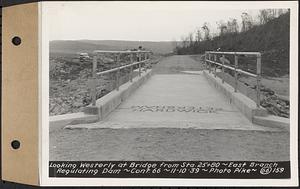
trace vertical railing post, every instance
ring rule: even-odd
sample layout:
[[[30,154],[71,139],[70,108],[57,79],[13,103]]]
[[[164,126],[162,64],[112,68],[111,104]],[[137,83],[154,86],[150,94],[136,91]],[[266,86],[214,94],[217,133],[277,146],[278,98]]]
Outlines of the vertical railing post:
[[[222,72],[222,83],[224,83],[224,79],[225,75],[224,69],[225,55],[222,55],[221,64],[222,62],[222,70],[221,68]]]
[[[116,62],[118,67],[116,74],[116,88],[117,92],[119,90],[120,80],[119,82],[120,78],[119,80],[120,74],[120,64],[119,66],[120,60],[120,54],[117,54],[116,58]]]
[[[214,75],[216,78],[216,72],[217,64],[215,64],[214,71]],[[217,55],[215,53],[214,57],[214,61],[217,62]]]
[[[209,73],[211,73],[211,62],[209,62]],[[211,54],[209,52],[208,56],[208,60],[211,61]]]
[[[144,69],[145,71],[145,62],[144,63],[145,58],[145,53],[142,52],[141,55],[141,61],[144,62],[142,65],[141,73],[142,72],[143,72]]]
[[[97,94],[96,87],[96,80],[97,64],[97,54],[94,54],[93,59],[92,74],[92,81],[93,83],[91,88],[92,104],[94,107],[96,104],[96,92]]]
[[[260,106],[260,93],[261,77],[261,56],[260,52],[257,56],[257,84],[256,88],[257,98],[257,102],[256,102],[258,109]]]
[[[141,60],[141,53],[138,53],[139,65],[139,76],[141,76],[141,62],[140,64]]]
[[[204,59],[206,70],[208,67],[208,66],[207,63],[208,65],[207,58],[207,52],[205,52]]]
[[[144,56],[144,62],[145,60],[144,67],[144,71],[146,71],[147,65],[147,60],[146,62],[147,58],[147,53],[145,51]]]
[[[208,53],[206,53],[205,56],[206,68],[209,70],[208,55]]]
[[[133,76],[133,66],[130,66],[130,82],[132,82]],[[133,60],[133,53],[131,53],[130,56],[130,63],[131,65],[134,61]]]
[[[235,53],[234,58],[234,63],[235,63],[234,67],[235,65],[234,69],[235,67],[234,71],[235,81],[234,92],[237,92],[238,82],[237,68],[238,66],[238,57]]]

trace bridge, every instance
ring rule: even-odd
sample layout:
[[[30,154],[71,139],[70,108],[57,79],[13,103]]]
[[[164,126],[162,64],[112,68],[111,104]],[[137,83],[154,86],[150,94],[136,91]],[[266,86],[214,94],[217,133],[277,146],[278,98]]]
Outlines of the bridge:
[[[82,113],[57,116],[50,118],[50,145],[56,148],[50,148],[50,159],[57,160],[67,159],[84,160],[96,160],[108,158],[116,160],[124,159],[135,160],[174,160],[178,157],[182,159],[191,160],[203,157],[216,160],[229,159],[270,160],[278,158],[282,160],[288,159],[288,148],[283,145],[288,145],[288,120],[270,115],[265,109],[260,106],[261,93],[260,88],[261,58],[260,53],[218,52],[206,52],[198,62],[189,56],[177,55],[164,58],[156,64],[150,65],[151,56],[149,51],[132,52],[128,51],[121,52],[115,51],[95,51],[93,62],[93,78],[90,83],[92,102],[90,106],[86,107]],[[116,54],[116,62],[120,62],[121,53],[129,55],[130,63],[105,71],[97,71],[98,58],[104,53]],[[97,99],[97,82],[101,75],[115,73],[115,89],[103,97]],[[238,56],[253,56],[256,64],[256,73],[246,71],[238,67]],[[237,79],[240,73],[257,79],[257,87],[253,89],[245,89]],[[84,150],[87,154],[80,153],[80,147],[76,146],[70,147],[67,143],[76,139],[86,144],[89,148]],[[265,150],[268,145],[272,151],[266,152],[252,152],[251,146],[256,145],[260,148],[259,141]],[[120,82],[120,70],[125,70],[130,79],[124,83]],[[201,136],[211,137],[211,140],[200,142]],[[239,151],[225,150],[236,146]],[[63,147],[68,146],[70,152],[65,152]],[[273,153],[283,154],[280,156],[272,157]],[[225,73],[225,69],[231,71],[231,75]],[[194,151],[203,150],[204,155]],[[184,148],[182,152],[178,152],[180,146]],[[264,134],[272,132],[272,137]],[[274,140],[276,135],[276,143],[269,142]],[[231,54],[234,61],[229,60]],[[224,146],[225,141],[230,146]],[[208,152],[215,147],[212,153]],[[109,152],[110,147],[114,152]],[[125,153],[126,148],[129,154]],[[150,149],[155,149],[152,153]],[[110,153],[105,155],[100,153]],[[172,151],[173,155],[168,154]]]

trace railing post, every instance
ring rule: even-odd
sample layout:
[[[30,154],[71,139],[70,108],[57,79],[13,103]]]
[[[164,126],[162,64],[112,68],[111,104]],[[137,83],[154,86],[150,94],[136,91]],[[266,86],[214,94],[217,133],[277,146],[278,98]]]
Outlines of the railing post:
[[[224,60],[225,62],[224,58],[225,60],[225,55],[222,55],[221,64],[222,62],[222,70],[221,68],[222,72],[222,83],[224,83],[225,72],[224,71]]]
[[[92,81],[93,83],[91,88],[92,104],[94,107],[96,104],[96,92],[97,94],[96,87],[96,80],[97,64],[97,54],[94,54],[93,59],[92,75],[92,79],[94,81]]]
[[[141,61],[143,62],[145,59],[145,53],[141,53]],[[145,71],[145,61],[142,66],[141,72],[143,72],[144,69]]]
[[[209,62],[209,73],[211,73],[211,62]],[[211,54],[209,52],[208,56],[208,60],[212,61],[211,60]]]
[[[208,66],[207,63],[208,65],[207,58],[207,52],[205,52],[204,58],[205,56],[204,62],[205,60],[205,66],[207,70]]]
[[[139,76],[141,76],[141,62],[140,64],[141,60],[141,54],[139,52],[138,56],[139,62]]]
[[[119,66],[120,60],[120,55],[119,53],[116,57],[117,65],[118,65],[118,69],[116,73],[116,88],[117,92],[119,90],[120,80],[119,82],[120,72],[120,67],[119,69],[120,64]]]
[[[260,52],[257,56],[257,84],[256,88],[257,98],[257,102],[256,102],[258,109],[260,106],[260,93],[261,77],[261,56]]]
[[[133,76],[133,66],[130,66],[130,82],[132,82]],[[133,53],[131,53],[130,56],[130,63],[131,65],[134,61],[133,60]]]
[[[215,64],[214,71],[214,75],[216,78],[216,72],[217,64]],[[217,55],[215,53],[214,57],[214,61],[217,62]]]
[[[120,70],[119,67],[116,73],[116,89],[118,92],[119,88],[120,82],[119,80]]]
[[[151,62],[149,61],[150,59],[150,53],[148,51],[147,56],[147,60],[148,60],[147,64],[147,68],[151,68]]]
[[[235,53],[234,58],[235,65],[234,69],[235,67],[234,71],[235,81],[234,92],[237,92],[238,80],[237,70],[238,64],[238,57]]]

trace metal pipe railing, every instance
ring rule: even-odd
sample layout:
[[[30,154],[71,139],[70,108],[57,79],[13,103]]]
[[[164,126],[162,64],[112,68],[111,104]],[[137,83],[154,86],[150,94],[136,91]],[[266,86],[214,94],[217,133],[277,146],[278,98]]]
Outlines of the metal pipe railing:
[[[125,54],[140,53],[151,53],[151,51],[143,51],[139,50],[135,51],[127,50],[129,51],[116,51],[100,50],[96,50],[92,52],[95,54],[96,52],[96,54],[98,53],[105,54],[103,53],[116,54]]]
[[[136,65],[140,66],[139,67],[139,76],[141,76],[141,65],[146,63],[150,58],[150,51],[107,51],[97,50],[92,52],[94,53],[93,60],[93,64],[92,75],[93,83],[91,87],[92,105],[95,106],[96,104],[97,96],[97,92],[96,88],[97,88],[96,84],[97,76],[99,76],[110,73],[115,72],[116,72],[116,90],[119,90],[120,84],[120,71],[126,68],[130,68],[130,82],[132,82],[133,76],[133,67]],[[111,69],[99,72],[97,72],[98,58],[99,54],[107,54],[116,54],[116,65],[120,64],[120,55],[123,54],[130,54],[130,64],[129,64]],[[133,54],[137,54],[137,62],[134,62]],[[142,53],[144,56],[144,60],[142,60]]]
[[[255,74],[239,69],[235,69],[235,67],[231,67],[231,66],[224,65],[220,63],[208,60],[206,60],[207,62],[212,63],[225,68],[228,69],[235,71],[235,70],[240,73],[242,73],[249,76],[253,77],[257,77],[257,74]]]
[[[250,55],[257,56],[262,54],[259,52],[228,52],[212,51],[206,51],[206,53],[211,54],[215,54],[230,55]]]
[[[211,65],[214,64],[214,74],[216,78],[216,67],[219,66],[221,67],[222,76],[221,74],[222,83],[224,83],[225,77],[225,68],[234,71],[234,77],[235,81],[234,86],[234,91],[238,93],[238,73],[240,73],[256,78],[256,104],[259,109],[260,105],[260,96],[261,90],[260,92],[261,84],[261,53],[259,52],[226,52],[206,51],[205,54],[205,61],[206,65],[209,70],[209,73],[211,73]],[[256,56],[256,64],[257,62],[256,70],[256,74],[251,73],[238,68],[238,55],[243,55]],[[234,67],[226,65],[225,64],[225,55],[234,55]],[[217,55],[222,55],[221,63],[217,63]],[[212,60],[211,59],[211,55],[214,55],[214,61]]]

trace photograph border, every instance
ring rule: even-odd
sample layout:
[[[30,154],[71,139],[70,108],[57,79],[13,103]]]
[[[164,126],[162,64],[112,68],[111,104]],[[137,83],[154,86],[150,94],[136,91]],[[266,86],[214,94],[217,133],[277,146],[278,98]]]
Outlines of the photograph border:
[[[194,179],[175,179],[129,178],[48,178],[49,168],[49,97],[49,44],[47,18],[47,3],[59,3],[61,2],[39,2],[40,20],[39,19],[40,32],[39,36],[40,40],[40,52],[39,63],[40,67],[39,84],[39,98],[41,114],[40,116],[40,150],[41,154],[40,167],[40,177],[41,185],[46,186],[179,186],[263,186],[298,186],[298,138],[298,6],[297,2],[281,2],[277,1],[273,2],[215,2],[202,2],[204,7],[215,7],[217,3],[221,7],[229,7],[240,8],[246,5],[248,9],[261,8],[291,8],[290,23],[290,105],[290,126],[290,151],[291,173],[291,179]],[[166,2],[169,3],[174,3],[174,2]],[[179,3],[177,0],[175,3]]]

